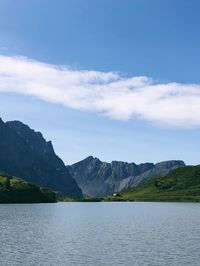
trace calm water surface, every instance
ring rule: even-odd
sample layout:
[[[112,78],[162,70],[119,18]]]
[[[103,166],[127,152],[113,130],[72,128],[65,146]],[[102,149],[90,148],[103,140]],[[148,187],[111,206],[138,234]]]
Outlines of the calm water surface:
[[[0,205],[0,265],[17,265],[34,266],[39,265],[43,266],[50,265],[55,265],[60,266],[64,265],[75,266],[90,265],[94,266],[107,265],[111,266],[122,265],[156,266],[163,265],[169,266],[172,265],[189,266],[200,265],[200,204],[182,203],[59,203],[55,204],[42,204]]]

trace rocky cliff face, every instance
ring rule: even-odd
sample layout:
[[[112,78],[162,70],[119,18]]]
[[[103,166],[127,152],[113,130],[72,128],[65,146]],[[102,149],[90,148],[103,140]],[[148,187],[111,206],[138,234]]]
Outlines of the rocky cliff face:
[[[76,180],[78,184],[82,190],[85,196],[94,197],[100,197],[108,195],[122,190],[129,187],[133,187],[138,185],[144,180],[154,176],[162,176],[175,169],[179,167],[185,166],[184,162],[175,160],[158,163],[159,164],[147,163],[139,164],[116,161],[112,161],[111,163],[103,162],[96,158],[91,156],[79,162],[67,167],[72,175]]]
[[[62,161],[55,153],[51,142],[46,142],[41,133],[33,130],[26,125],[18,121],[12,121],[4,123],[0,118],[0,171],[2,171],[12,175],[19,176],[25,180],[36,184],[40,186],[47,187],[59,192],[66,196],[78,198],[82,197],[82,193],[76,182],[72,177]]]

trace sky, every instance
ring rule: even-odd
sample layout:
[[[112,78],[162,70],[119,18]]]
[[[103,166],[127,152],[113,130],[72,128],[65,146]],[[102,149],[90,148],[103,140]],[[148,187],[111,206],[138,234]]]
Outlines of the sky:
[[[118,160],[138,163],[147,162],[156,162],[174,159],[184,160],[188,164],[200,164],[200,59],[200,2],[196,0],[124,0],[0,0],[0,116],[4,120],[20,120],[36,130],[42,132],[46,140],[52,140],[55,151],[67,164],[72,164],[90,155],[97,157],[104,161]]]

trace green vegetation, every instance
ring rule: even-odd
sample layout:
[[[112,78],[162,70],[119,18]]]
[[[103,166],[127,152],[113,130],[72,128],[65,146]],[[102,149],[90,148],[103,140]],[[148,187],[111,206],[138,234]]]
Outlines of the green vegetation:
[[[59,198],[58,201],[65,202],[100,202],[104,200],[104,198],[86,198],[76,199],[65,197],[63,198]]]
[[[150,201],[183,202],[200,202],[200,166],[188,166],[186,167],[182,167],[175,170],[163,177],[155,177],[148,180],[143,183],[137,187],[126,190],[121,192],[120,196],[108,196],[105,200],[112,201]]]
[[[56,202],[56,198],[55,193],[50,190],[46,188],[41,188],[31,183],[25,182],[24,180],[5,174],[0,174],[0,203],[39,203]]]
[[[76,201],[81,202],[100,202],[104,200],[103,198],[81,198],[83,199],[79,199]]]
[[[74,198],[64,197],[58,197],[58,201],[61,202],[75,202],[78,200],[72,199]]]

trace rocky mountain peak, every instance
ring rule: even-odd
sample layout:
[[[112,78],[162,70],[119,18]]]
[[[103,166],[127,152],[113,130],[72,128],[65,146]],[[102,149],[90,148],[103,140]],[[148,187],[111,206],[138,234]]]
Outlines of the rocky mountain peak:
[[[143,163],[138,165],[133,162],[131,163],[120,161],[112,161],[111,163],[103,162],[96,158],[90,156],[85,159],[68,167],[69,171],[76,180],[78,184],[81,188],[84,194],[84,195],[92,197],[100,197],[117,192],[125,188],[132,187],[138,184],[144,180],[156,175],[164,175],[174,169],[185,165],[183,161],[176,161],[176,160],[157,163],[158,164],[148,163]]]
[[[69,173],[64,163],[55,153],[51,141],[46,141],[40,132],[36,132],[28,126],[19,121],[11,121],[4,123],[3,120],[0,124],[0,171],[23,178],[24,180],[35,183],[40,186],[48,187],[69,197],[82,197],[82,193],[76,182]]]

